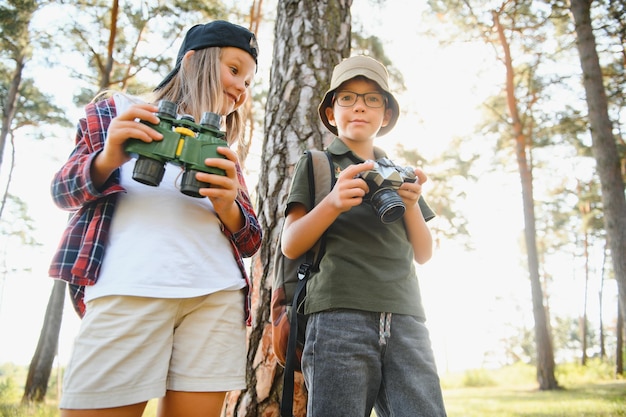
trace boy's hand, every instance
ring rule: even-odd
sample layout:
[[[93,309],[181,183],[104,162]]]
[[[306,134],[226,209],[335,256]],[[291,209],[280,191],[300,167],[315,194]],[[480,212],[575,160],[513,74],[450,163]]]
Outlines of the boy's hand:
[[[351,165],[343,170],[337,178],[335,185],[332,190],[326,198],[335,208],[341,212],[345,212],[356,206],[360,205],[369,188],[365,180],[356,177],[359,173],[374,169],[374,162],[369,161],[359,164]]]
[[[419,168],[415,168],[414,171],[417,178],[414,183],[405,182],[401,185],[397,191],[399,196],[401,197],[407,209],[414,206],[418,200],[421,195],[422,191],[422,184],[427,181],[427,175]]]

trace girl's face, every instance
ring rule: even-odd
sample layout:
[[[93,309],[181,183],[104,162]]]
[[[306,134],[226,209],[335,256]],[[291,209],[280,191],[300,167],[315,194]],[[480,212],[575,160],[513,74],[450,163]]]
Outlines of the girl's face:
[[[244,50],[233,47],[221,47],[221,68],[220,72],[221,82],[223,89],[224,102],[222,106],[221,114],[228,115],[240,107],[247,100],[249,92],[249,88],[256,70],[256,65],[252,56]]]
[[[360,142],[373,140],[377,135],[380,129],[388,124],[392,116],[392,110],[388,108],[385,95],[375,82],[368,79],[359,77],[345,82],[335,91],[335,96],[332,107],[326,108],[325,112],[330,124],[336,126],[339,138],[349,141],[356,141]]]

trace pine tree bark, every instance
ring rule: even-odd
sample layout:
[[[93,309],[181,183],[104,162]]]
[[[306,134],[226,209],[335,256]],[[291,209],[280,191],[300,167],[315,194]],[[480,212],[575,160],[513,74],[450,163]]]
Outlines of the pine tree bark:
[[[624,192],[625,187],[620,166],[619,154],[616,141],[612,131],[612,124],[609,117],[606,93],[603,82],[603,77],[596,48],[596,43],[590,15],[591,0],[571,0],[570,7],[575,24],[576,34],[576,41],[579,53],[588,108],[588,115],[592,140],[592,148],[601,185],[605,227],[618,289],[620,310],[622,317],[626,317],[626,201]]]
[[[226,416],[253,417],[259,416],[270,417],[279,416],[283,370],[276,362],[271,349],[270,302],[274,251],[283,220],[283,213],[295,164],[306,148],[321,148],[331,137],[319,120],[317,107],[330,82],[333,67],[350,53],[351,27],[350,0],[305,2],[279,0],[277,8],[269,93],[266,106],[265,131],[257,193],[258,197],[257,212],[264,235],[261,249],[253,260],[253,324],[250,330],[246,391],[229,394],[225,412]],[[295,380],[298,386],[294,398],[294,416],[306,415],[306,391],[300,377]]]

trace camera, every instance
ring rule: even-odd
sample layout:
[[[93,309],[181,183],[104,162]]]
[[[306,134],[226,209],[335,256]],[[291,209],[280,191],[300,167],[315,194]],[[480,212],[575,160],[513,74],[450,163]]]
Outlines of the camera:
[[[225,133],[219,129],[221,118],[219,114],[208,112],[203,113],[200,123],[196,124],[194,118],[188,114],[177,118],[177,103],[161,99],[158,104],[158,110],[156,114],[160,120],[158,125],[144,121],[140,121],[163,134],[163,140],[146,143],[138,139],[129,139],[125,146],[125,151],[137,159],[133,173],[133,180],[151,186],[158,186],[162,180],[165,172],[165,164],[169,162],[182,167],[183,171],[181,183],[181,192],[192,197],[202,197],[199,193],[199,188],[209,188],[209,184],[196,180],[195,176],[197,172],[202,172],[222,175],[226,175],[224,170],[206,166],[204,162],[205,158],[226,158],[217,152],[217,146],[228,146],[225,137]]]
[[[414,183],[417,179],[415,174],[413,168],[395,165],[392,161],[387,158],[380,158],[374,162],[374,169],[360,173],[357,177],[365,180],[369,187],[369,191],[364,198],[366,199],[377,213],[382,223],[387,224],[393,223],[399,219],[404,215],[406,208],[402,200],[396,190],[405,182]]]

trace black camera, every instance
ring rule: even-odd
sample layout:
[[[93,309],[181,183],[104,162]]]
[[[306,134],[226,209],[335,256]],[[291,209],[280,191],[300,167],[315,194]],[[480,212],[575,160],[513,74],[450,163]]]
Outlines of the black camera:
[[[374,169],[360,173],[357,177],[364,179],[368,183],[369,191],[365,197],[377,213],[382,223],[387,224],[395,222],[404,215],[406,208],[402,200],[396,190],[405,182],[414,183],[417,179],[413,168],[397,166],[392,161],[387,158],[380,158],[374,162]]]
[[[181,183],[181,192],[191,197],[202,197],[199,193],[199,188],[209,188],[210,184],[196,180],[195,176],[197,172],[202,172],[222,175],[226,175],[224,170],[207,166],[203,161],[207,158],[226,158],[217,152],[218,147],[228,145],[225,139],[225,133],[219,129],[221,119],[220,115],[210,112],[204,112],[200,123],[196,124],[192,116],[186,114],[177,119],[177,103],[165,100],[161,100],[158,104],[158,110],[156,114],[161,122],[157,125],[144,121],[140,121],[163,134],[163,140],[146,143],[138,139],[128,139],[124,150],[137,159],[133,173],[133,179],[141,183],[152,186],[158,186],[163,178],[167,161],[184,168]]]

